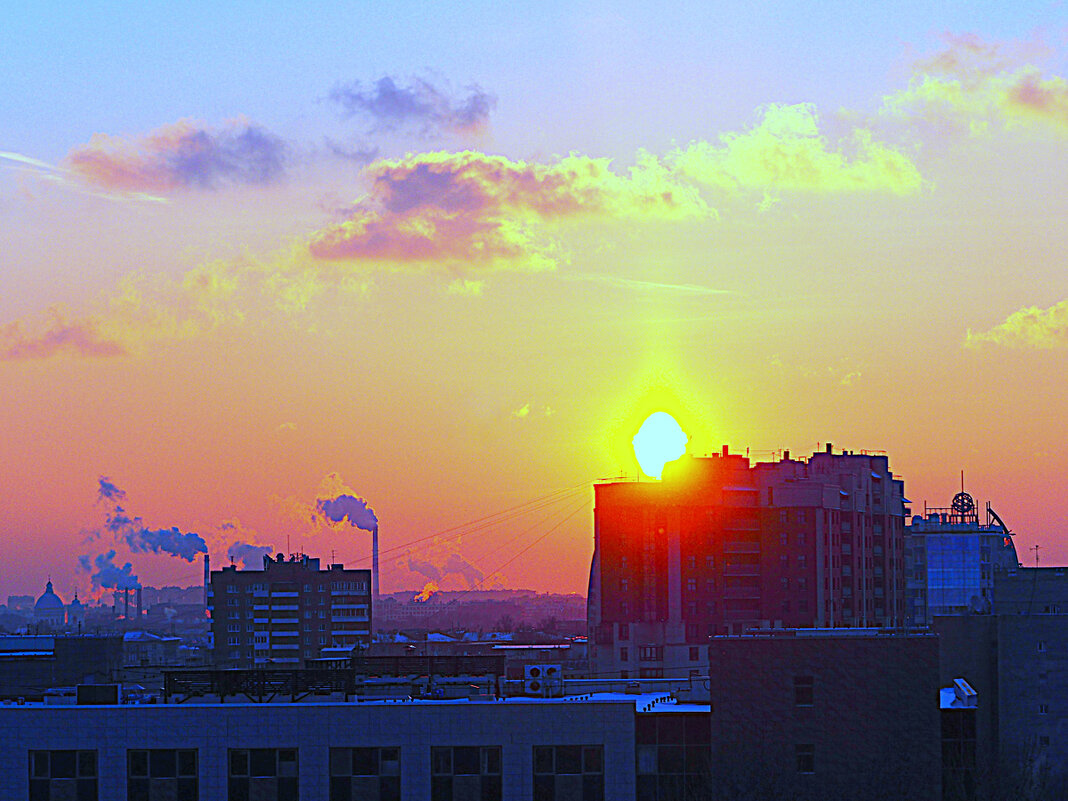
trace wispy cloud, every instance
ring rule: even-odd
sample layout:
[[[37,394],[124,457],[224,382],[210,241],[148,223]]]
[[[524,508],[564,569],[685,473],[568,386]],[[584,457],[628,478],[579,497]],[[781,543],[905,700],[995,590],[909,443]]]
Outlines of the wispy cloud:
[[[287,143],[260,126],[244,121],[234,121],[219,129],[212,129],[192,120],[182,120],[140,137],[130,138],[96,134],[87,145],[73,149],[65,159],[70,170],[94,185],[125,192],[162,192],[188,188],[213,189],[225,185],[244,184],[261,185],[277,181],[283,174],[288,152]]]
[[[436,85],[425,78],[413,78],[403,85],[391,76],[384,76],[368,86],[356,81],[336,86],[329,96],[347,116],[359,116],[369,121],[371,131],[396,131],[414,133],[423,136],[437,136],[443,134],[473,135],[483,132],[497,103],[496,97],[475,85],[466,88],[463,95],[455,95],[447,85]]]
[[[1068,301],[1063,301],[1044,309],[1034,306],[1021,309],[1008,316],[1005,321],[984,332],[967,331],[965,345],[974,348],[989,345],[1013,348],[1046,350],[1068,348]]]
[[[693,284],[679,284],[649,281],[629,278],[608,274],[571,271],[560,275],[561,279],[569,281],[589,282],[621,289],[643,292],[660,292],[675,293],[685,295],[714,295],[737,294],[732,290],[718,289],[706,286]]]

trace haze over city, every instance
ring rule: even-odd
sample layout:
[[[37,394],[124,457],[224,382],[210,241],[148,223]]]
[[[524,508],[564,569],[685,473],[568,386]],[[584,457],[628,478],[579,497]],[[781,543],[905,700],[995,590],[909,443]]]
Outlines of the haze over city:
[[[517,587],[585,593],[592,550],[591,481],[639,473],[630,442],[649,414],[664,410],[679,420],[693,455],[730,450],[758,460],[834,447],[885,452],[913,507],[946,506],[961,484],[1010,524],[1023,563],[1068,561],[1062,506],[1068,472],[1065,414],[1068,290],[1064,278],[1068,113],[1068,10],[1056,3],[861,6],[843,2],[757,5],[541,4],[520,14],[510,6],[393,4],[345,10],[315,2],[259,15],[244,6],[37,6],[6,14],[0,34],[5,76],[0,92],[0,540],[7,545],[0,581],[7,594],[38,593],[49,574],[61,595],[96,596],[121,573],[151,584],[197,585],[205,550],[217,566],[272,550],[370,566],[369,513],[380,525],[383,592],[420,587],[437,572],[445,587]]]

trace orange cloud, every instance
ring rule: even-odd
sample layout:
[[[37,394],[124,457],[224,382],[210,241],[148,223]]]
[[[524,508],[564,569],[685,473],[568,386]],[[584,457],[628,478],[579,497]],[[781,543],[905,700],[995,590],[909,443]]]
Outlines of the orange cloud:
[[[221,130],[212,130],[191,120],[182,120],[135,139],[95,134],[88,144],[74,149],[68,155],[66,161],[70,170],[95,185],[126,192],[165,191],[190,187],[209,189],[224,184],[267,184],[282,176],[288,148],[282,140],[260,127],[245,121],[233,121]]]
[[[943,38],[947,46],[935,55],[915,61],[914,75],[907,88],[884,98],[883,113],[888,116],[910,118],[924,122],[939,132],[966,132],[972,135],[986,135],[993,123],[1009,128],[1035,122],[1045,122],[1058,127],[1068,126],[1068,81],[1059,76],[1045,76],[1040,67],[1031,62],[1045,56],[1045,47],[1035,43],[988,43],[973,34],[957,36],[947,34]]]
[[[49,320],[35,330],[29,330],[23,321],[16,321],[0,327],[0,360],[41,359],[59,355],[72,355],[103,358],[126,355],[127,350],[121,343],[111,340],[100,330],[98,321],[88,319],[71,321],[66,319],[58,309],[54,308],[49,311]]]
[[[1013,313],[1003,322],[984,332],[974,332],[969,329],[966,336],[965,345],[969,347],[979,347],[983,345],[994,345],[1011,348],[1048,349],[1068,348],[1068,301],[1063,301],[1043,310],[1034,306],[1021,309]]]
[[[347,220],[315,233],[309,243],[309,251],[316,259],[379,263],[383,265],[446,265],[457,271],[503,268],[544,269],[556,266],[555,247],[544,226],[575,218],[684,218],[711,214],[694,188],[677,182],[654,158],[644,155],[627,176],[610,171],[608,160],[571,155],[553,164],[536,164],[468,151],[456,153],[425,153],[372,163],[363,173],[371,187],[369,195],[358,203]]]

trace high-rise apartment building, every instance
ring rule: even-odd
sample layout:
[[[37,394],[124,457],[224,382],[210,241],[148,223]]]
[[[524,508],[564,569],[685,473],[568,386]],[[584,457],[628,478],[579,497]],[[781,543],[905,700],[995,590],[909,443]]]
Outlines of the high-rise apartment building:
[[[904,611],[903,556],[904,503],[903,483],[890,473],[886,455],[833,453],[830,446],[806,459],[751,464],[748,458],[726,452],[709,457],[686,457],[666,466],[663,481],[602,483],[595,486],[595,543],[588,598],[591,669],[595,674],[643,677],[682,675],[707,669],[704,647],[710,635],[741,632],[750,627],[894,627],[902,624]]]
[[[331,647],[368,646],[371,634],[371,570],[346,570],[342,564],[331,564],[327,570],[321,570],[319,559],[300,554],[275,559],[265,555],[263,570],[239,570],[232,565],[210,573],[209,605],[216,663],[219,667],[249,667],[273,664],[298,664],[305,660],[319,657],[321,649]]]

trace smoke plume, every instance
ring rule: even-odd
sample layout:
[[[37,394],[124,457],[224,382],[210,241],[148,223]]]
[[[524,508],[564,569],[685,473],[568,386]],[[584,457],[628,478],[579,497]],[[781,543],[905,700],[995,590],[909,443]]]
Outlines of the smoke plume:
[[[373,510],[368,506],[366,501],[353,495],[342,495],[332,499],[319,499],[317,503],[318,511],[329,520],[335,522],[340,522],[347,520],[351,525],[363,530],[372,531],[378,527],[379,521]]]

